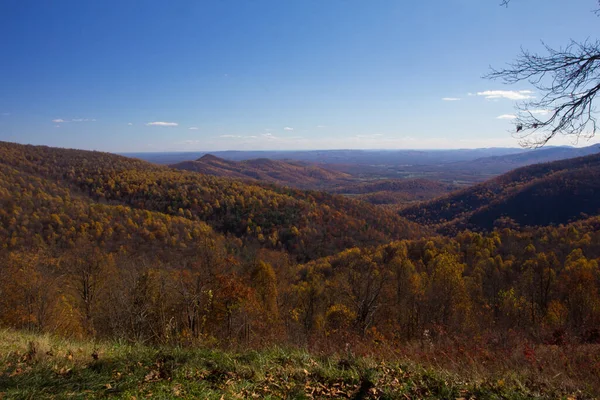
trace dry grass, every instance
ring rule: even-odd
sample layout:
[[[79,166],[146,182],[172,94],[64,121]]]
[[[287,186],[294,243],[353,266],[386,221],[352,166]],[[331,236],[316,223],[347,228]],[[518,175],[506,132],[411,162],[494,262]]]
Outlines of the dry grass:
[[[548,378],[555,371],[549,369],[549,374],[533,374],[533,369],[515,355],[501,362],[483,363],[485,357],[451,354],[438,347],[407,346],[394,356],[358,356],[359,348],[335,354],[314,353],[273,347],[258,351],[222,351],[217,349],[172,347],[158,348],[126,345],[113,342],[98,343],[66,340],[52,336],[0,330],[0,398],[12,399],[77,398],[195,398],[357,398],[413,399],[422,398],[517,398],[594,398],[593,387],[579,386],[583,382],[558,374],[553,380]],[[555,349],[545,348],[538,353],[543,365],[560,360],[563,355]]]

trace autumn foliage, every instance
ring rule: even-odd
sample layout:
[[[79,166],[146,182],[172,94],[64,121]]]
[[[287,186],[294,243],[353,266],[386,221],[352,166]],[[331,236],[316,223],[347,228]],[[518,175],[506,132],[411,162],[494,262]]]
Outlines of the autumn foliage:
[[[351,342],[375,350],[384,346],[400,347],[407,343],[446,345],[467,340],[489,349],[507,349],[517,343],[564,345],[600,342],[600,217],[592,217],[566,225],[515,229],[503,226],[482,234],[464,230],[453,236],[434,236],[425,228],[370,205],[334,195],[255,184],[175,170],[109,154],[0,143],[0,325],[79,337],[118,338],[130,342],[260,346],[277,343],[343,350]]]

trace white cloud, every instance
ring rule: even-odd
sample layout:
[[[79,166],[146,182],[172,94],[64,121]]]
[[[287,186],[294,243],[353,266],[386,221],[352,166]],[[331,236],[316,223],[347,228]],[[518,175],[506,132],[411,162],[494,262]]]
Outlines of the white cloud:
[[[483,96],[487,99],[496,99],[503,98],[513,100],[520,100],[531,99],[535,97],[531,95],[533,92],[529,90],[514,91],[498,90],[486,90],[488,91],[478,92],[477,93],[478,96]]]
[[[444,101],[458,101],[462,100],[460,98],[450,97],[445,97],[441,99]]]
[[[56,119],[52,120],[52,122],[57,123],[77,122],[95,122],[96,120],[97,119],[81,118],[74,118],[70,120],[66,120],[59,118],[60,119]]]
[[[218,137],[223,138],[229,138],[248,139],[254,139],[258,138],[258,136],[252,135],[237,135],[227,134],[225,135],[221,135]],[[269,137],[272,135],[267,133],[268,134],[263,134],[261,135]]]
[[[324,125],[317,125],[316,128],[321,129],[322,128],[326,128],[326,126]]]
[[[517,117],[516,115],[510,114],[504,114],[497,117],[495,118],[499,119],[503,119],[507,120],[516,119]]]
[[[367,134],[365,135],[355,135],[355,137],[360,139],[367,138],[375,138],[380,137],[385,135],[383,134]]]
[[[295,128],[287,127],[282,128],[286,131],[293,131],[294,129]]]
[[[275,136],[271,133],[264,133],[260,135],[266,139],[271,141],[272,140],[280,140],[280,138],[276,136]]]
[[[526,112],[530,113],[533,115],[545,115],[550,113],[551,112],[550,110],[540,109],[536,109],[532,110],[526,110]]]
[[[190,127],[187,129],[192,130],[197,130],[200,128],[196,127]]]
[[[150,122],[145,125],[150,126],[155,126],[170,127],[174,127],[178,126],[178,123],[174,122],[167,122],[157,121],[155,122]]]
[[[5,116],[10,116],[11,114],[7,112],[4,112],[0,115]]]
[[[200,142],[200,140],[186,140],[181,143],[185,144],[189,144],[187,145],[195,144],[199,144]]]
[[[130,126],[133,126],[133,123],[130,122],[126,125]]]

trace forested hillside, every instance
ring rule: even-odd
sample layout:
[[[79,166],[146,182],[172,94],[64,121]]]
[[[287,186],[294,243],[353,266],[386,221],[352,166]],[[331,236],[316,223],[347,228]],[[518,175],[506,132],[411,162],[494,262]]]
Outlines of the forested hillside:
[[[388,179],[384,180],[376,180],[347,184],[329,190],[333,193],[337,193],[352,196],[357,199],[378,205],[390,205],[398,207],[403,207],[418,202],[433,199],[456,190],[460,187],[459,186],[442,182],[424,179]]]
[[[131,343],[259,347],[276,344],[307,347],[315,351],[348,353],[350,349],[380,356],[411,346],[422,349],[411,355],[425,362],[432,357],[448,357],[452,361],[487,368],[491,360],[508,358],[527,368],[577,376],[577,382],[585,382],[600,373],[600,267],[600,218],[596,215],[562,226],[517,227],[519,213],[492,223],[487,234],[465,230],[449,236],[432,235],[425,228],[372,205],[335,195],[257,184],[167,168],[111,154],[0,143],[0,326],[71,336],[123,340]],[[580,199],[591,199],[599,156],[523,168],[487,183],[427,204],[449,204],[452,211],[469,223],[499,201],[510,202],[541,187],[544,201],[559,202],[563,194],[564,215],[576,216],[588,209]]]
[[[512,226],[523,225],[539,226],[564,223],[583,218],[587,215],[597,215],[600,208],[600,155],[589,156],[534,165],[517,169],[486,182],[425,203],[403,209],[399,215],[423,224],[445,225],[440,229],[444,232],[456,232],[462,229],[491,230],[495,224]]]
[[[352,181],[352,176],[341,172],[329,170],[318,166],[286,161],[264,159],[254,159],[237,162],[219,158],[209,154],[194,161],[186,161],[171,165],[172,168],[198,172],[210,175],[243,179],[248,179],[274,183],[297,188],[312,189],[330,187]]]
[[[184,218],[190,221],[204,221],[221,234],[230,235],[269,248],[287,250],[301,261],[327,255],[351,246],[382,243],[394,239],[417,237],[426,231],[394,214],[365,203],[319,192],[302,191],[274,186],[243,183],[239,181],[177,170],[106,153],[36,147],[2,143],[0,147],[0,157],[3,166],[14,169],[13,174],[23,174],[23,179],[43,179],[46,185],[54,185],[63,190],[76,190],[78,194],[100,204],[129,206],[134,209],[150,211]],[[12,202],[11,184],[8,180],[6,198]]]

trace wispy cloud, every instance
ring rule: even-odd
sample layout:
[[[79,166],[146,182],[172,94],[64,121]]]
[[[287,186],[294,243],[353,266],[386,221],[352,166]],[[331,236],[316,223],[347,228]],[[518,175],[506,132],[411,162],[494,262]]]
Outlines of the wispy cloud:
[[[280,137],[275,136],[271,133],[264,133],[260,135],[261,137],[270,141],[282,140],[280,138]]]
[[[200,140],[186,140],[182,142],[181,143],[189,145],[194,144],[199,144],[200,142]]]
[[[460,98],[452,97],[445,97],[441,99],[444,101],[458,101],[462,100]]]
[[[532,110],[526,110],[526,112],[530,113],[533,115],[545,115],[550,113],[551,112],[550,110],[542,109],[536,109]]]
[[[224,135],[221,135],[218,137],[223,138],[233,138],[254,139],[258,137],[254,135],[247,136],[249,135],[237,135],[228,134]],[[272,135],[270,134],[264,134],[267,135]]]
[[[133,123],[130,122],[126,125],[130,126],[133,126]]]
[[[508,120],[516,119],[517,117],[516,115],[510,114],[504,114],[497,117],[495,118],[499,119]]]
[[[327,127],[324,125],[317,125],[316,128],[320,129],[325,128]]]
[[[196,127],[190,127],[187,129],[192,130],[197,130],[200,128]]]
[[[0,115],[5,116],[10,116],[11,114],[7,112],[4,112],[0,114]]]
[[[60,119],[55,119],[51,121],[54,123],[58,123],[77,122],[95,122],[96,120],[97,119],[83,118],[75,118],[68,120],[64,120],[66,119],[58,118]]]
[[[500,90],[486,90],[488,91],[478,92],[477,93],[478,96],[483,96],[487,99],[498,99],[503,98],[513,100],[522,100],[535,98],[532,96],[533,92],[529,90],[514,91]]]
[[[295,129],[291,127],[284,127],[283,129],[286,131],[292,131]]]
[[[170,127],[174,127],[178,126],[178,123],[174,122],[169,122],[157,121],[155,122],[150,122],[145,125],[150,126],[155,126]]]
[[[356,138],[375,138],[380,137],[385,135],[383,134],[365,134],[363,135],[355,135]]]

